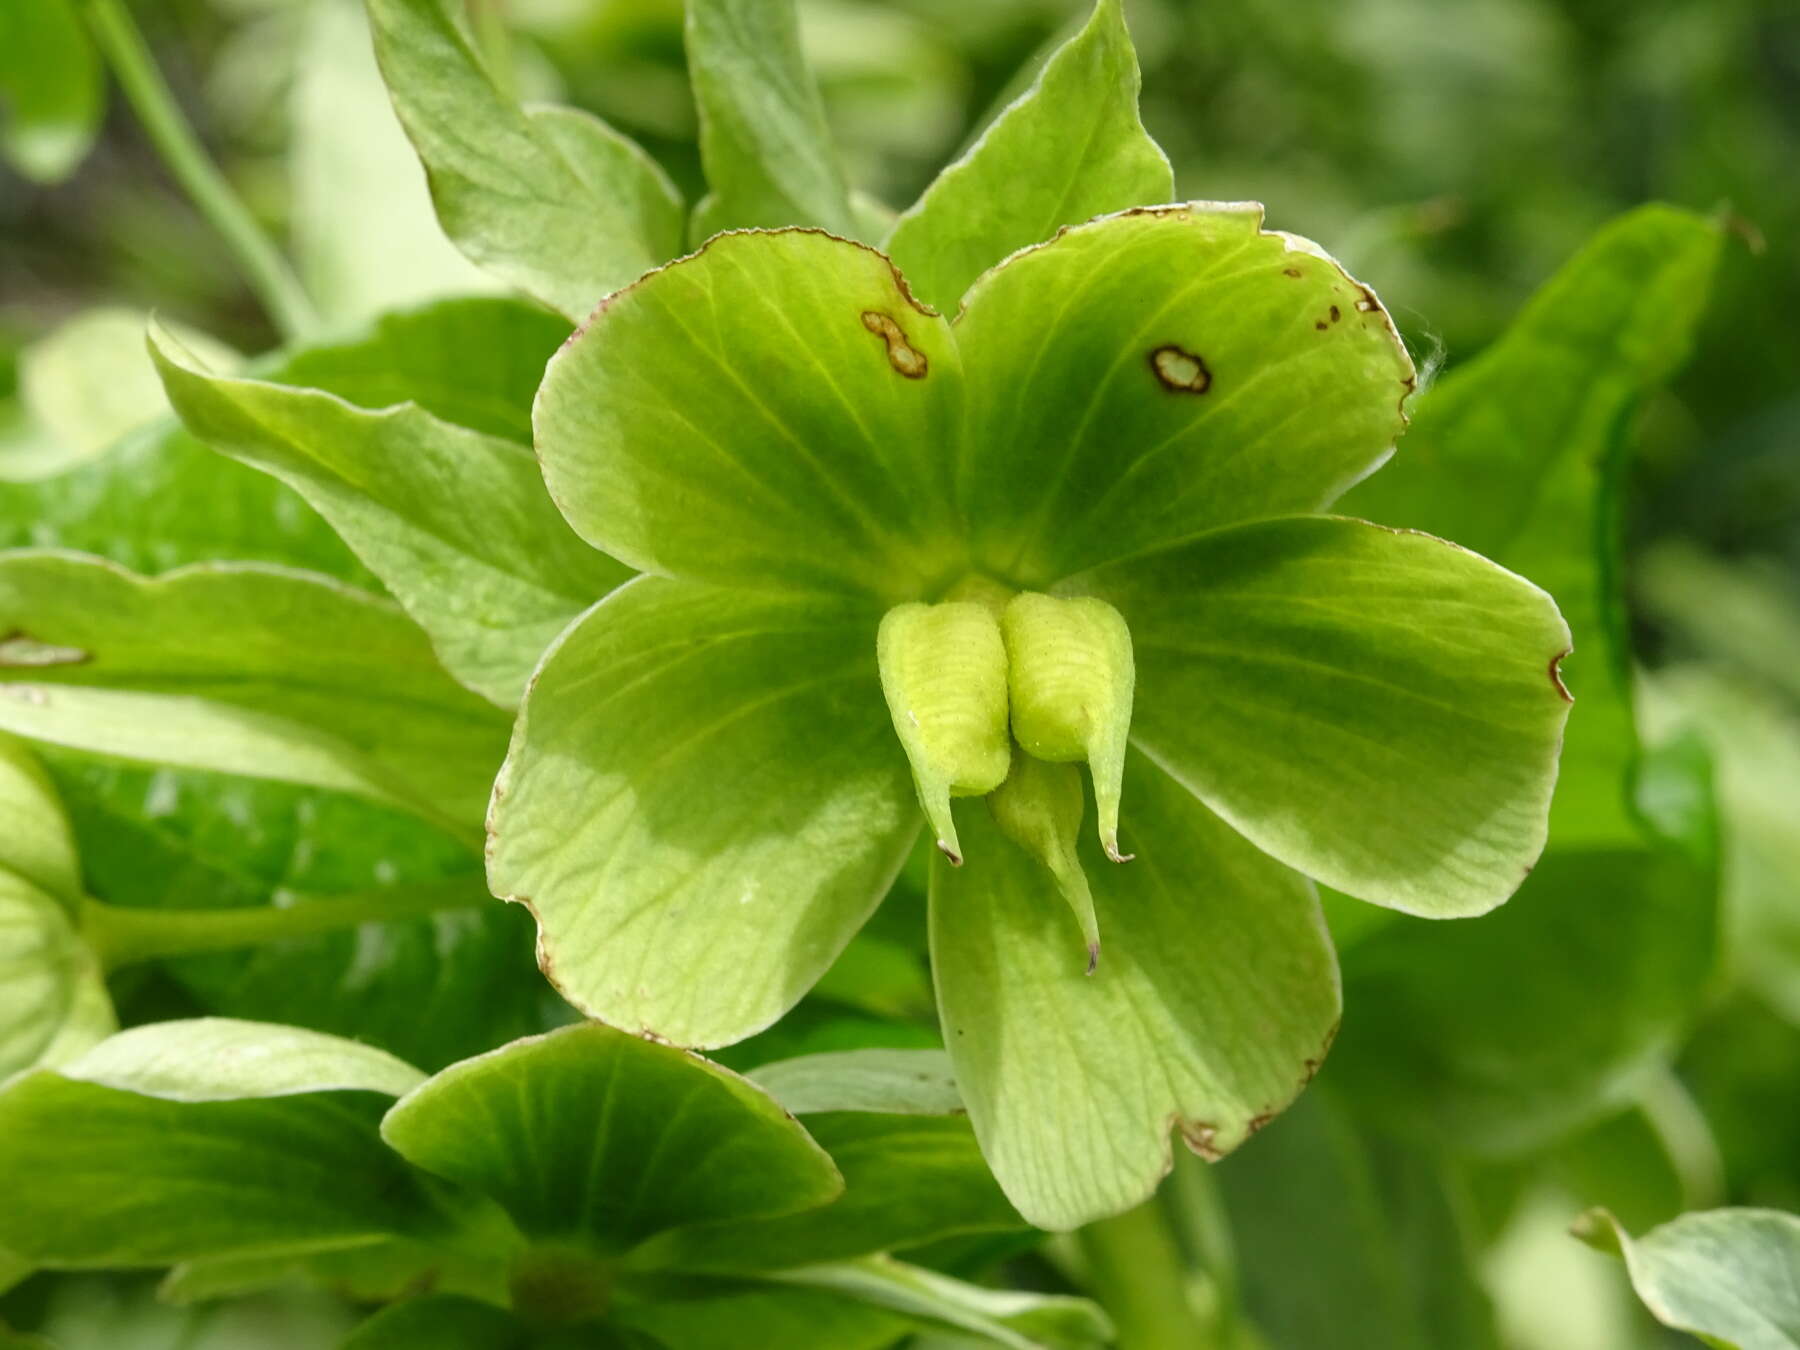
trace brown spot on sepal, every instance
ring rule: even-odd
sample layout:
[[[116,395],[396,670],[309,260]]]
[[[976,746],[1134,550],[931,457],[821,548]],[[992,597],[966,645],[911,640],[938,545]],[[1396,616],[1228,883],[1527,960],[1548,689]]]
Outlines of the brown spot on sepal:
[[[896,372],[908,379],[921,379],[928,373],[929,363],[925,354],[911,345],[904,331],[895,319],[883,312],[872,310],[861,312],[860,319],[867,330],[883,339],[889,363]]]
[[[1219,1162],[1227,1153],[1216,1145],[1217,1127],[1204,1122],[1178,1122],[1178,1127],[1185,1143],[1192,1152],[1208,1162]]]
[[[1566,703],[1572,704],[1576,701],[1562,678],[1560,668],[1562,662],[1572,652],[1572,648],[1566,648],[1551,657],[1548,663],[1548,674],[1550,681],[1558,694]]]
[[[1361,312],[1373,312],[1380,309],[1380,304],[1373,292],[1368,287],[1358,284],[1360,297],[1356,302],[1355,308]]]
[[[1151,369],[1160,383],[1171,392],[1191,394],[1205,394],[1212,384],[1211,372],[1201,357],[1175,344],[1165,344],[1152,350],[1148,358]]]
[[[1300,279],[1304,274],[1301,268],[1291,266],[1283,269],[1283,275],[1291,278]]]
[[[1335,324],[1341,320],[1341,312],[1340,307],[1334,304],[1329,309],[1329,316],[1330,322]]]

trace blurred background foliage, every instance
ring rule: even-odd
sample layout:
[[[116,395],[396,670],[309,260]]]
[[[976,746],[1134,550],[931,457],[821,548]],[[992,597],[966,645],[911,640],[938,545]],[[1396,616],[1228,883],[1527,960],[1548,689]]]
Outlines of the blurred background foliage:
[[[1800,172],[1800,3],[1766,0],[1135,0],[1127,7],[1144,69],[1144,121],[1173,159],[1182,196],[1266,201],[1271,225],[1315,238],[1378,288],[1424,366],[1452,370],[1493,341],[1536,287],[1606,220],[1648,198],[1725,213],[1730,233],[1692,361],[1641,409],[1623,506],[1627,592],[1649,742],[1695,734],[1712,755],[1723,822],[1722,952],[1699,1008],[1686,1008],[1655,1069],[1551,1139],[1438,1169],[1435,1151],[1374,1136],[1330,1066],[1301,1107],[1213,1174],[1184,1159],[1166,1195],[1201,1303],[1248,1303],[1275,1344],[1367,1346],[1355,1328],[1307,1328],[1305,1308],[1335,1306],[1325,1285],[1346,1281],[1420,1330],[1419,1350],[1618,1350],[1662,1344],[1614,1264],[1570,1241],[1565,1226],[1585,1204],[1609,1203],[1634,1230],[1698,1205],[1800,1206]],[[428,296],[494,290],[436,231],[417,164],[389,110],[355,0],[161,0],[133,7],[179,97],[234,185],[295,258],[332,334]],[[35,183],[0,166],[0,476],[31,476],[103,449],[162,410],[139,337],[145,309],[247,355],[269,351],[278,339],[225,253],[95,73],[95,147],[60,183]],[[1013,93],[1086,7],[1080,0],[801,0],[805,38],[852,181],[899,210]],[[692,199],[701,193],[692,104],[682,63],[680,0],[507,0],[512,76],[523,95],[585,105],[652,150]],[[918,877],[912,878],[811,1000],[766,1037],[721,1056],[737,1064],[847,1044],[931,1044],[929,989],[915,961]],[[195,1313],[146,1304],[141,1288],[84,1281],[27,1285],[42,1324],[70,1346],[305,1345],[332,1308],[239,1306],[201,1335]],[[231,983],[270,988],[218,962],[141,990],[143,1009],[180,1011]],[[1041,1277],[1080,1266],[1080,1252],[1052,1245]],[[1472,1236],[1476,1268],[1451,1270],[1445,1254]],[[1509,910],[1469,932],[1506,944]],[[1503,989],[1471,1016],[1505,1017]],[[1310,1218],[1258,1224],[1308,1205]]]

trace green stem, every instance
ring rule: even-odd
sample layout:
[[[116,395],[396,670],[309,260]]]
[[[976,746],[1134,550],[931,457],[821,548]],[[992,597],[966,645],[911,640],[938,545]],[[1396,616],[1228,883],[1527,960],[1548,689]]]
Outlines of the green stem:
[[[446,910],[493,903],[481,877],[466,875],[442,880],[331,896],[284,905],[207,909],[157,909],[114,906],[90,899],[82,905],[83,934],[106,970],[148,960],[262,945],[277,941],[336,931],[366,922],[411,919]]]
[[[315,310],[295,275],[208,156],[153,59],[142,34],[120,0],[86,0],[90,29],[156,150],[179,183],[236,256],[253,290],[285,338],[293,339],[318,326]]]
[[[1181,1253],[1156,1198],[1134,1209],[1083,1228],[1077,1236],[1086,1261],[1089,1287],[1116,1323],[1118,1350],[1205,1350],[1215,1339],[1196,1313],[1189,1300],[1187,1271]]]

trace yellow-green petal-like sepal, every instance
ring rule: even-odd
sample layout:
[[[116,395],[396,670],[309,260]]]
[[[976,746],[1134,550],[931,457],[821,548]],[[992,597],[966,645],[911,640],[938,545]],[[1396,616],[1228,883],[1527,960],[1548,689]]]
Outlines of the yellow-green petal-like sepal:
[[[1085,803],[1079,773],[1071,763],[1050,763],[1023,752],[1013,756],[1011,770],[1005,782],[987,798],[991,812],[1002,833],[1045,866],[1074,913],[1086,945],[1088,975],[1093,973],[1099,960],[1100,940],[1093,898],[1075,848]]]
[[[1012,731],[1021,746],[1035,758],[1059,763],[1087,760],[1092,774],[1101,842],[1109,858],[1118,863],[1129,859],[1119,851],[1117,840],[1120,792],[1135,682],[1131,637],[1124,619],[1109,603],[1090,597],[1059,597],[1027,592],[1012,597],[1000,622],[1007,652]]]
[[[954,865],[963,861],[949,802],[953,796],[986,795],[1006,779],[1012,753],[1007,725],[1007,657],[999,623],[988,605],[967,600],[930,605],[913,602],[895,607],[884,616],[877,636],[880,679],[897,734],[909,759],[922,808],[935,833],[937,846]]]

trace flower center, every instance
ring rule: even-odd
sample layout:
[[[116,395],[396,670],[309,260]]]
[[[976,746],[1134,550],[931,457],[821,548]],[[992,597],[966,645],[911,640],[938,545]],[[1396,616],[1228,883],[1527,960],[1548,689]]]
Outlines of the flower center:
[[[878,633],[878,661],[882,686],[898,738],[907,754],[922,808],[935,834],[937,846],[954,867],[964,861],[950,802],[957,796],[986,796],[1000,830],[1045,865],[1077,915],[1088,946],[1090,971],[1099,949],[1092,900],[1074,848],[1084,802],[1074,763],[1089,764],[1103,852],[1114,862],[1128,861],[1118,846],[1119,801],[1134,687],[1134,661],[1128,626],[1115,608],[1098,598],[1017,592],[986,576],[972,575],[956,585],[941,602],[900,604],[885,614]]]

